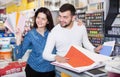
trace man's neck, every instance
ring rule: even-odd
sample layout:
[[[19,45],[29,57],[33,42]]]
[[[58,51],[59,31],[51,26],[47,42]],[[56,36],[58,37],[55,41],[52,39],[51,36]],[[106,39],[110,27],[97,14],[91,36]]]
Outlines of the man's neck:
[[[73,20],[70,25],[65,28],[70,29],[73,27],[73,22],[74,24]]]

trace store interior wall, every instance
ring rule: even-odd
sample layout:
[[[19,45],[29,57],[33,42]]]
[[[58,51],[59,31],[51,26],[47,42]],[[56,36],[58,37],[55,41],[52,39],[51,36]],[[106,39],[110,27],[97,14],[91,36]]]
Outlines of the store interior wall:
[[[30,2],[29,2],[26,0],[20,0],[22,1],[18,4],[13,4],[7,7],[6,8],[6,13],[8,14],[14,12],[18,12],[31,9],[34,9],[38,7],[38,4],[40,4],[40,6],[39,7],[44,5],[44,0],[37,0]],[[38,3],[39,1],[41,3]]]

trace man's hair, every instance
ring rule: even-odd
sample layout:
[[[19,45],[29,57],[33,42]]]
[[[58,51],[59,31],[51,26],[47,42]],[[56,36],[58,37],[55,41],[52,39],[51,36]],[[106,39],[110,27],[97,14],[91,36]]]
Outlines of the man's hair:
[[[70,11],[72,15],[75,15],[76,10],[74,6],[72,4],[66,3],[67,4],[63,4],[60,8],[59,11],[61,12]]]

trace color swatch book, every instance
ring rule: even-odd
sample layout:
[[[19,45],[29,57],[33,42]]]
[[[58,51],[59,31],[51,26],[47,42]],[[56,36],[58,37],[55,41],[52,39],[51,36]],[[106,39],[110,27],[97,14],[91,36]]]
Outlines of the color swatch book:
[[[56,61],[57,62],[52,62],[51,64],[64,68],[74,71],[79,73],[84,71],[92,69],[103,66],[106,61],[111,59],[112,58],[104,55],[103,55],[92,52],[85,49],[79,46],[77,46],[73,45],[73,47],[72,45],[68,52],[65,56],[65,57],[69,58],[69,59],[68,63],[60,63]]]
[[[7,19],[5,20],[4,25],[6,27],[10,30],[11,33],[15,33],[17,27],[18,28],[19,28],[22,33],[23,33],[26,19],[26,16],[25,15],[21,13],[15,13],[17,12],[13,13],[7,15]]]
[[[104,42],[103,47],[100,51],[100,54],[108,56],[111,56],[113,50],[115,45],[115,41],[106,41],[108,42]]]

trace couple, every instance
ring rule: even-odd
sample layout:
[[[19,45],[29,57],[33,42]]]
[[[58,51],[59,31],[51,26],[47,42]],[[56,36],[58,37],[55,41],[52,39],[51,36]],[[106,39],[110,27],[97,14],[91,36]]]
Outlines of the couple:
[[[103,47],[99,46],[96,48],[92,45],[88,39],[86,28],[84,25],[79,25],[77,24],[81,22],[76,22],[75,19],[75,13],[76,11],[73,5],[69,4],[65,4],[61,6],[59,10],[59,20],[60,24],[59,24],[54,27],[52,16],[50,12],[47,8],[42,7],[38,9],[35,13],[34,20],[34,26],[25,36],[23,40],[22,39],[22,34],[18,28],[18,30],[16,34],[16,46],[14,50],[15,53],[17,58],[21,58],[25,53],[30,46],[32,50],[32,51],[29,56],[25,70],[26,74],[26,77],[55,77],[55,67],[49,63],[51,63],[51,61],[66,62],[67,62],[68,58],[64,58],[64,55],[68,52],[66,52],[69,48],[71,44],[75,44],[81,46],[83,45],[85,48],[91,51],[95,52],[99,52],[99,50]]]

